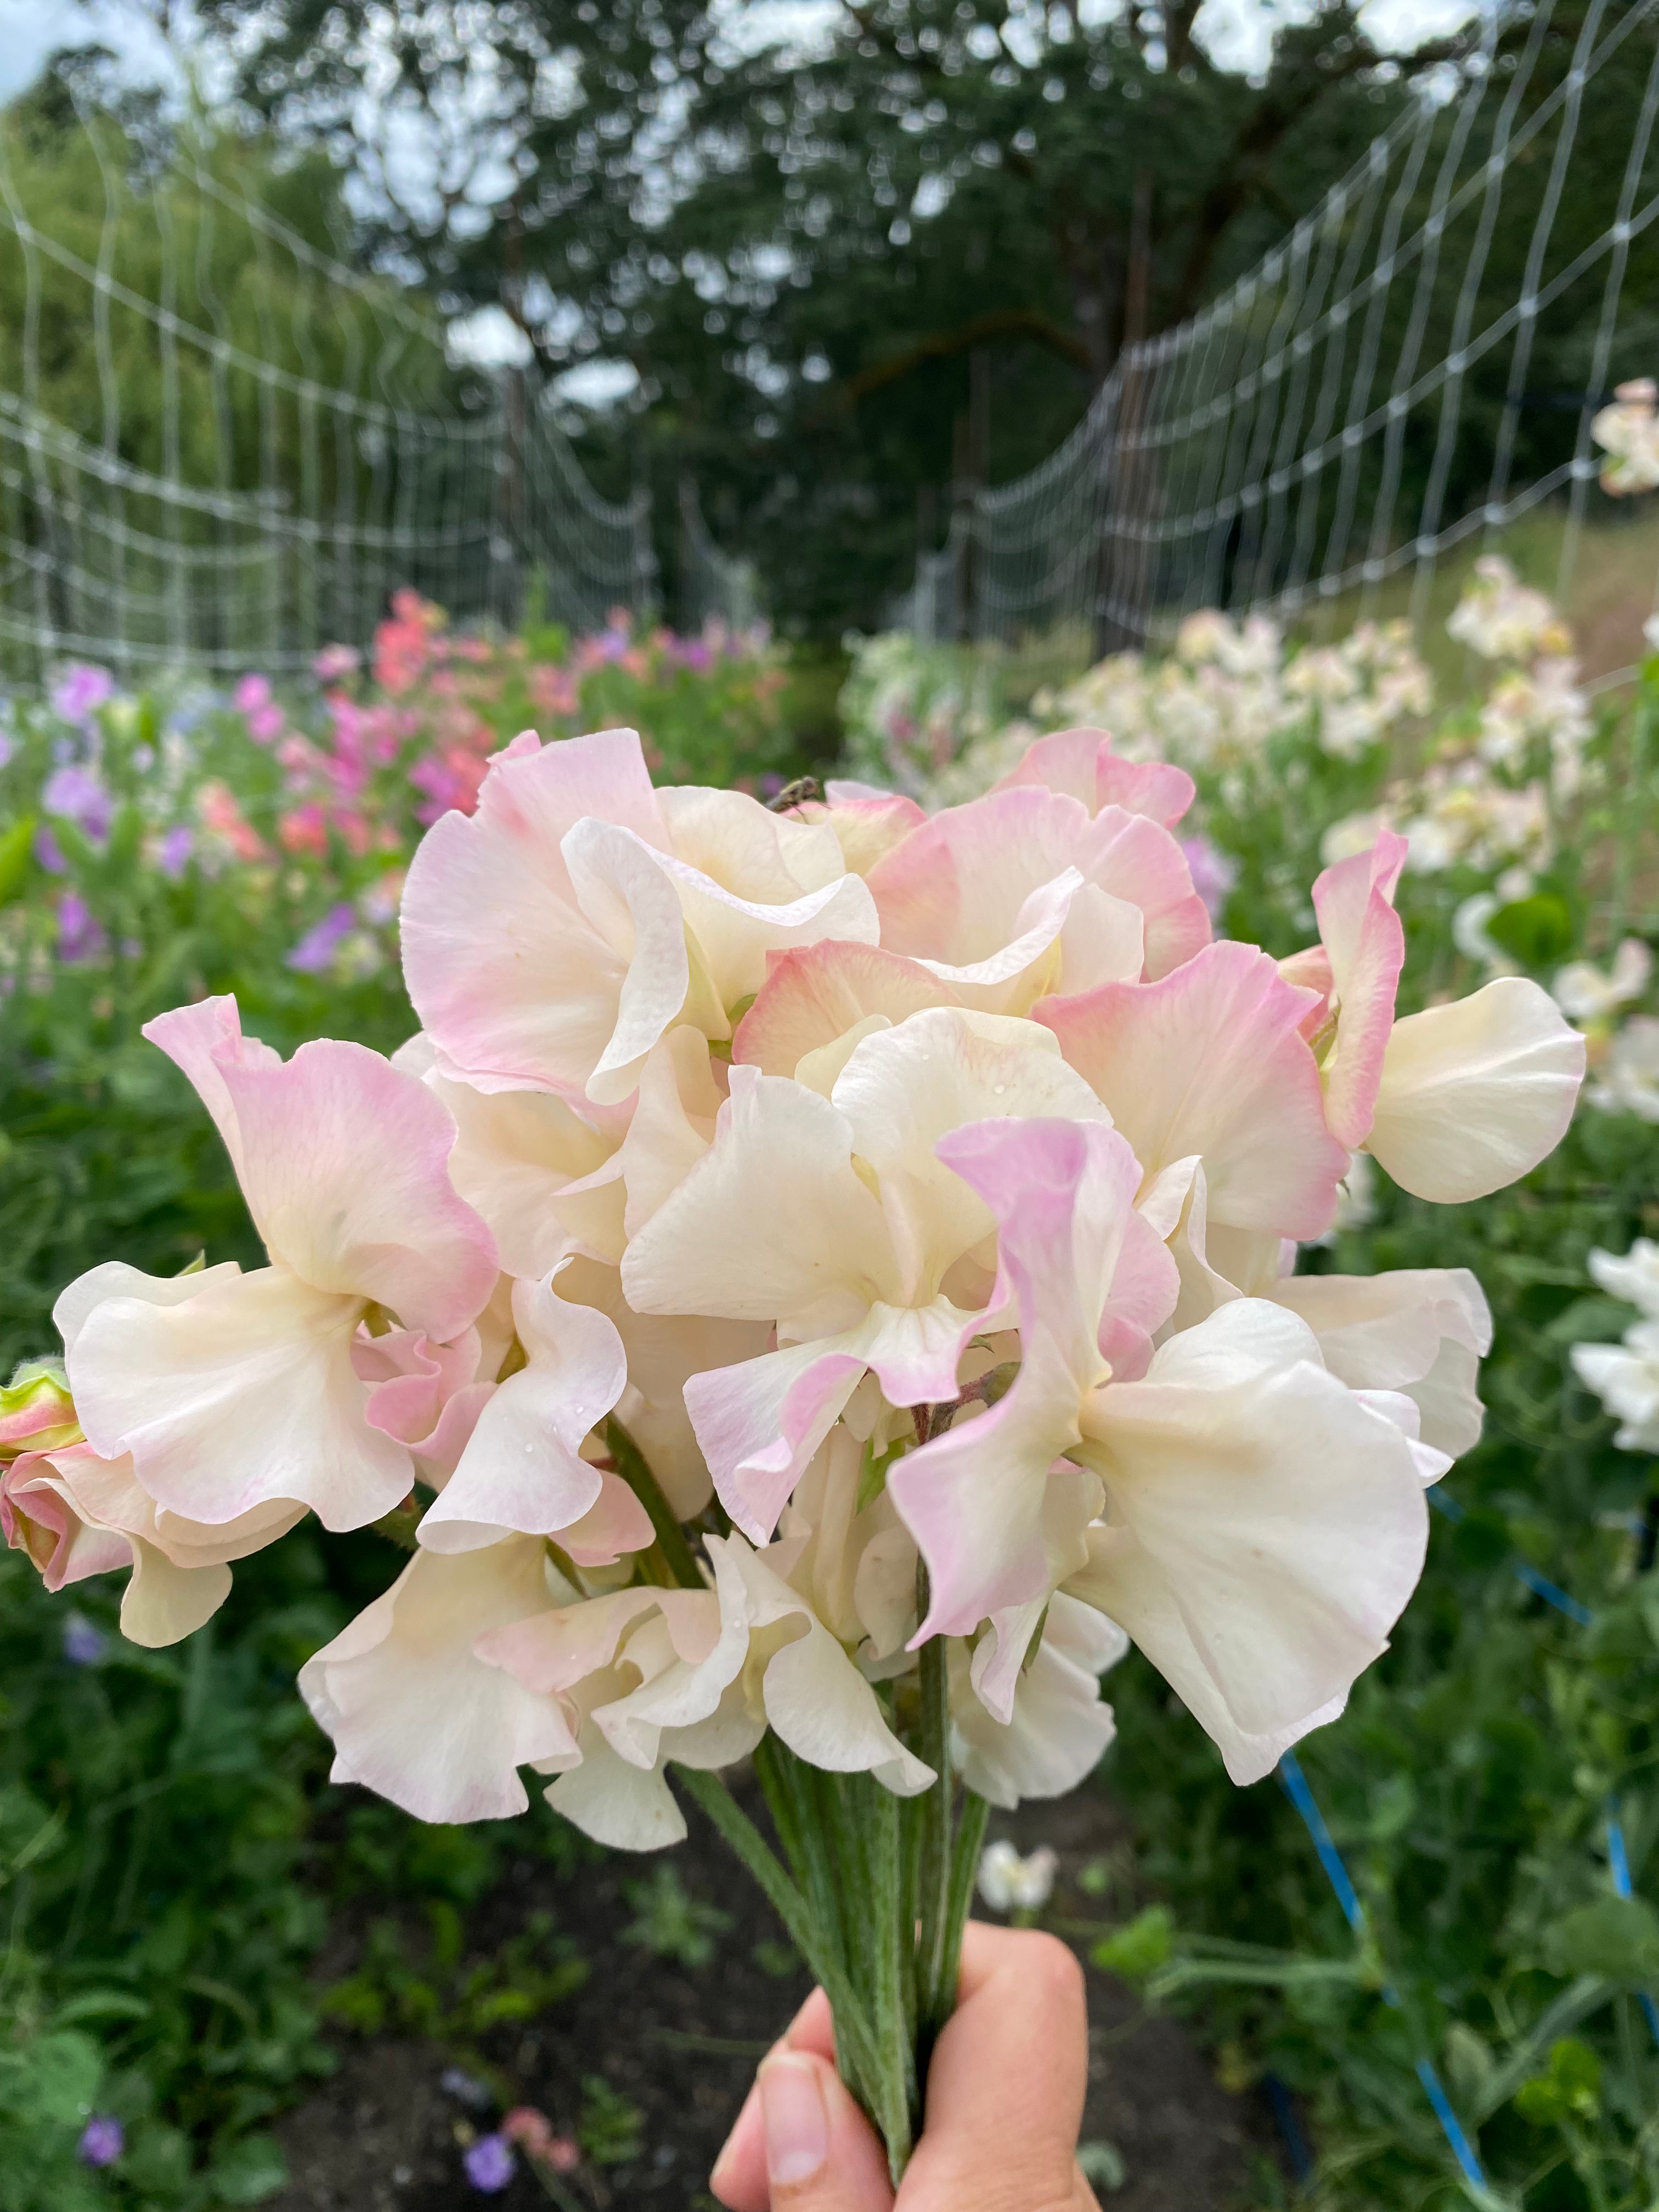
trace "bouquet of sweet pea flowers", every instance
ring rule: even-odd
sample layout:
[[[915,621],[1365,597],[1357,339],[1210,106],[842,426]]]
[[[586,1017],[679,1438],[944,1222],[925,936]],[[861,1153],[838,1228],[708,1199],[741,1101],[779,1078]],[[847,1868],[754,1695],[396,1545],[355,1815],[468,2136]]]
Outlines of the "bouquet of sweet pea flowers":
[[[206,1000],[149,1025],[218,1125],[270,1260],[158,1279],[111,1261],[70,1285],[56,1308],[64,1359],[21,1372],[0,1413],[3,1522],[54,1586],[129,1566],[122,1628],[149,1645],[187,1635],[225,1599],[233,1565],[301,1520],[401,1534],[410,1554],[397,1581],[301,1673],[336,1771],[432,1821],[523,1811],[529,1768],[561,1814],[607,1845],[655,1850],[686,1832],[669,1769],[754,1872],[833,2003],[842,2069],[902,2168],[917,2128],[929,2049],[946,2014],[987,1807],[1063,1793],[1094,1767],[1113,1732],[1099,1678],[1133,1641],[1248,1783],[1341,1707],[1409,1597],[1425,1549],[1425,1489],[1477,1436],[1487,1311],[1467,1270],[1297,1278],[1294,1247],[1328,1231],[1356,1152],[1428,1200],[1477,1199],[1527,1172],[1563,1134],[1583,1073],[1583,1042],[1531,981],[1504,976],[1464,1000],[1395,1019],[1405,940],[1391,900],[1406,846],[1389,831],[1312,886],[1320,943],[1285,961],[1213,937],[1174,830],[1193,793],[1178,768],[1124,760],[1093,730],[1043,738],[988,795],[939,813],[855,784],[772,810],[731,791],[652,787],[637,738],[617,730],[498,754],[471,816],[443,817],[415,857],[402,908],[403,961],[422,1030],[389,1061],[349,1042],[308,1042],[287,1062],[243,1031],[234,1000]],[[718,1778],[752,1760],[775,1844]]]

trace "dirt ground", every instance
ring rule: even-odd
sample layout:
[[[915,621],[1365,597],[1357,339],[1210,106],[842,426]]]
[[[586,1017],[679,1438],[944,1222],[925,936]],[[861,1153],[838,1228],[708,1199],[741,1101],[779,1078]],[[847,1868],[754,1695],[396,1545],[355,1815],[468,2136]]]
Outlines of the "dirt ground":
[[[806,1991],[803,1975],[782,1968],[776,1923],[720,1842],[693,1814],[691,1839],[672,1856],[687,1893],[732,1915],[708,1965],[690,1970],[620,1939],[635,1917],[623,1887],[640,1879],[641,1862],[615,1855],[571,1876],[525,1865],[477,1908],[469,1923],[469,1948],[485,1953],[511,1938],[536,1910],[551,1910],[591,1963],[585,1984],[531,2022],[491,2032],[482,2045],[497,2093],[541,2108],[559,2129],[574,2128],[586,2081],[597,2075],[640,2112],[640,2153],[626,2163],[583,2166],[565,2182],[570,2204],[599,2211],[714,2212],[706,2179],[762,2053]],[[550,2201],[524,2163],[504,2191],[483,2197],[467,2182],[461,2159],[474,2134],[491,2128],[500,2107],[455,2077],[456,2052],[435,2042],[340,2037],[341,2069],[278,2126],[292,2179],[267,2212],[448,2212],[475,2203],[526,2212]],[[1222,2091],[1190,2033],[1176,2021],[1150,2015],[1121,1983],[1090,1966],[1091,2081],[1082,2140],[1115,2148],[1124,2179],[1100,2197],[1112,2212],[1237,2212],[1249,2203],[1251,2154],[1273,2151],[1262,2107]],[[1063,1923],[1102,1919],[1099,1869],[1127,1867],[1121,1826],[1105,1796],[1088,1789],[1055,1805],[1031,1805],[992,1827],[1026,1849],[1045,1841],[1060,1854],[1060,1871],[1048,1916]],[[336,1975],[353,1964],[354,1929],[343,1925],[330,1945],[324,1970]],[[1124,1890],[1115,1884],[1111,1917],[1122,1913]]]

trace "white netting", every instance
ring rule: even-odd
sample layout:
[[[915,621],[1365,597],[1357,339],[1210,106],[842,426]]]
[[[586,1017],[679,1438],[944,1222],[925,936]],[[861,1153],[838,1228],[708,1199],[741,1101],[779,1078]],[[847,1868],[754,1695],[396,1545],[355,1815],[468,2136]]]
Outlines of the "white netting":
[[[1589,428],[1613,376],[1648,374],[1659,358],[1650,240],[1639,285],[1630,283],[1632,256],[1659,216],[1659,0],[1537,0],[1495,19],[1451,90],[1430,85],[1279,247],[1193,320],[1125,352],[1076,432],[1030,475],[963,502],[943,550],[924,559],[902,619],[921,637],[1011,637],[1081,622],[1102,647],[1144,641],[1200,605],[1294,611],[1410,569],[1419,614],[1440,554],[1474,533],[1495,534],[1553,497],[1564,505],[1559,586],[1565,591],[1598,465]]]
[[[126,665],[187,660],[220,668],[299,666],[328,641],[363,641],[398,587],[412,587],[462,620],[514,621],[529,592],[548,615],[581,629],[600,626],[613,606],[643,612],[655,582],[647,498],[607,502],[587,483],[538,378],[515,372],[469,380],[477,404],[457,406],[439,325],[392,283],[355,271],[246,189],[233,149],[180,138],[163,160],[150,159],[106,115],[85,112],[70,127],[29,128],[27,106],[0,118],[0,651],[15,664],[80,653]]]
[[[757,574],[752,562],[727,554],[714,540],[707,527],[694,481],[688,476],[681,478],[679,491],[680,538],[679,618],[684,631],[697,632],[711,621],[719,621],[735,631],[750,629],[763,614]]]

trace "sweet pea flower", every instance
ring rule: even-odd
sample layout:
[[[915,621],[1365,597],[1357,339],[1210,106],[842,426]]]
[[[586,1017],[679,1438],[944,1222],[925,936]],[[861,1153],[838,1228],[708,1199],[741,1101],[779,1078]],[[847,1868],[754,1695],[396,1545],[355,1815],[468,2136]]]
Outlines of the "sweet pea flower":
[[[1217,1742],[1236,1781],[1256,1779],[1299,1735],[1339,1711],[1352,1680],[1379,1652],[1419,1572],[1427,1534],[1422,1481],[1410,1447],[1416,1407],[1380,1393],[1362,1399],[1327,1370],[1313,1332],[1296,1316],[1264,1300],[1241,1297],[1116,1371],[1112,1307],[1121,1289],[1103,1264],[1103,1231],[1127,1219],[1138,1168],[1116,1132],[1048,1121],[965,1129],[940,1149],[996,1212],[1001,1273],[1018,1316],[1022,1364],[1006,1395],[895,1462],[887,1486],[927,1565],[932,1604],[917,1635],[966,1633],[989,1619],[969,1666],[972,1686],[994,1719],[1010,1720],[1030,1636],[1057,1587],[1094,1606],[1139,1644]],[[1152,1272],[1132,1254],[1131,1279]]]
[[[1313,886],[1322,945],[1280,964],[1288,979],[1322,992],[1324,1005],[1305,1024],[1320,1058],[1329,1130],[1346,1147],[1368,1152],[1399,1185],[1419,1197],[1448,1204],[1481,1198],[1524,1176],[1558,1144],[1571,1116],[1585,1065],[1584,1039],[1565,1022],[1547,993],[1526,977],[1499,976],[1468,998],[1395,1019],[1395,1000],[1404,958],[1404,935],[1392,898],[1407,850],[1406,839],[1385,829],[1370,850],[1328,866]]]
[[[20,1456],[0,1479],[0,1529],[11,1548],[26,1550],[48,1590],[55,1591],[91,1576],[131,1567],[120,1611],[121,1634],[132,1643],[152,1649],[170,1644],[196,1631],[222,1604],[231,1588],[230,1562],[264,1547],[295,1525],[306,1509],[278,1500],[256,1506],[230,1522],[211,1527],[160,1509],[136,1478],[130,1455],[106,1461],[82,1443]]]
[[[542,745],[527,732],[494,761],[473,816],[446,815],[426,836],[410,868],[403,910],[404,963],[411,995],[444,1071],[487,1091],[536,1088],[615,1104],[633,1093],[646,1055],[672,1025],[687,1022],[716,1042],[731,1036],[734,1012],[761,988],[769,951],[832,937],[874,941],[878,918],[863,880],[848,873],[830,830],[775,816],[742,793],[652,789],[636,732],[611,732]]]
[[[1596,1247],[1588,1255],[1588,1267],[1593,1280],[1610,1296],[1635,1305],[1647,1319],[1659,1321],[1659,1243],[1644,1237],[1638,1237],[1624,1255],[1617,1255]]]
[[[326,1041],[303,1045],[289,1063],[242,1033],[234,1000],[221,997],[160,1017],[143,1030],[191,1080],[225,1142],[270,1264],[245,1275],[234,1262],[166,1279],[114,1262],[90,1271],[63,1293],[55,1313],[82,1429],[101,1459],[131,1459],[136,1480],[161,1509],[221,1529],[269,1506],[313,1507],[328,1528],[355,1528],[386,1512],[408,1493],[415,1469],[408,1446],[376,1424],[373,1398],[354,1362],[360,1329],[392,1320],[441,1346],[458,1337],[481,1311],[496,1285],[496,1254],[486,1224],[456,1195],[446,1172],[455,1130],[440,1103],[418,1080],[359,1045]]]
[[[94,664],[70,663],[53,687],[50,700],[53,713],[64,720],[83,727],[100,707],[114,696],[115,680],[109,671]]]
[[[1599,1110],[1630,1114],[1650,1123],[1659,1123],[1659,1018],[1638,1015],[1630,1018],[1613,1039],[1588,1093],[1589,1103]]]
[[[62,892],[57,902],[58,937],[58,957],[66,964],[79,965],[100,959],[108,950],[108,934],[85,900],[73,890]]]
[[[883,948],[915,958],[965,1001],[990,1012],[1023,1013],[1045,994],[1074,993],[1102,981],[1163,976],[1210,941],[1211,924],[1177,841],[1155,820],[1111,804],[1091,815],[1082,800],[1034,785],[1012,787],[933,816],[876,864],[867,879],[879,915]]]
[[[1050,1601],[1037,1648],[1021,1668],[1007,1720],[994,1717],[973,1686],[971,1647],[954,1638],[947,1649],[954,1761],[966,1785],[994,1805],[1009,1810],[1027,1799],[1047,1799],[1066,1794],[1094,1771],[1115,1735],[1115,1716],[1101,1694],[1101,1677],[1126,1655],[1130,1644],[1123,1631],[1092,1607],[1060,1591]],[[1042,1849],[1016,1867],[990,1860],[994,1844],[981,1863],[981,1894],[995,1910],[1033,1909],[1047,1902],[1056,1863],[1049,1851],[1044,1879]],[[995,1892],[985,1877],[994,1863]]]
[[[82,1434],[63,1369],[48,1362],[24,1363],[15,1370],[11,1383],[0,1389],[0,1464],[24,1452],[43,1452],[80,1442]]]
[[[1000,1838],[986,1847],[981,1855],[975,1881],[981,1897],[992,1910],[1003,1912],[1040,1910],[1050,1899],[1060,1860],[1052,1847],[1043,1844],[1023,1858],[1012,1843]]]
[[[358,927],[356,911],[349,901],[335,904],[324,917],[305,932],[284,958],[284,966],[298,972],[314,975],[326,972],[332,964],[342,942]]]
[[[698,1312],[776,1325],[780,1348],[734,1367],[693,1377],[684,1401],[724,1505],[739,1527],[764,1541],[793,1485],[868,1369],[896,1407],[954,1400],[961,1352],[981,1327],[991,1269],[976,1256],[995,1225],[987,1206],[934,1154],[939,1137],[986,1116],[1065,1114],[1103,1122],[1106,1109],[1036,1025],[955,1008],[933,1008],[891,1026],[849,1032],[838,1068],[822,1071],[825,1091],[734,1064],[712,1146],[630,1241],[621,1274],[628,1301],[643,1313]]]
[[[156,849],[156,864],[162,875],[169,881],[178,881],[182,876],[193,854],[196,841],[194,833],[187,824],[173,824],[163,833]]]
[[[1653,957],[1650,947],[1641,939],[1628,937],[1621,940],[1608,968],[1604,970],[1588,959],[1570,963],[1558,971],[1551,986],[1552,994],[1561,1010],[1575,1021],[1605,1021],[1645,993],[1652,973]]]
[[[106,842],[113,813],[113,801],[107,788],[94,771],[82,765],[70,764],[56,769],[41,792],[41,803],[46,811],[72,823],[89,843],[101,849]]]

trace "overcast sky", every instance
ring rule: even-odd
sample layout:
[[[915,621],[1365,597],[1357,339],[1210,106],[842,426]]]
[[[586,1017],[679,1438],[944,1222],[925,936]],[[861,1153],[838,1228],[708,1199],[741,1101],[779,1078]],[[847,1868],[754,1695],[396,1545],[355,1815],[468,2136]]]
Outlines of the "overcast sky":
[[[32,80],[46,55],[56,46],[97,39],[130,58],[134,76],[152,77],[166,68],[166,55],[156,35],[137,8],[118,0],[0,0],[0,100],[10,96]],[[1264,55],[1276,15],[1270,0],[1206,0],[1199,26],[1218,61],[1249,67]],[[1455,27],[1474,12],[1477,0],[1370,0],[1364,18],[1380,46],[1404,46]],[[838,0],[732,0],[731,15],[747,36],[757,40],[810,31],[814,21],[838,13]],[[1302,0],[1285,0],[1279,14],[1299,8]]]

